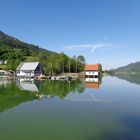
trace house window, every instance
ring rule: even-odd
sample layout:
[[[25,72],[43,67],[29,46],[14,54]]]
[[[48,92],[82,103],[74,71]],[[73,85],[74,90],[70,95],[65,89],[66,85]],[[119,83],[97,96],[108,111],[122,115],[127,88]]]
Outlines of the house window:
[[[89,72],[89,74],[94,74],[94,72]]]

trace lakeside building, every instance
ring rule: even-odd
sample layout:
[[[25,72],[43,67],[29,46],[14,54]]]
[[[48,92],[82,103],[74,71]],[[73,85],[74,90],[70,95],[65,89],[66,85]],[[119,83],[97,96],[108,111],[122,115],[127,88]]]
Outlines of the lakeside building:
[[[95,78],[100,76],[102,72],[102,68],[101,64],[86,64],[85,67],[85,78]]]
[[[43,74],[43,70],[42,65],[38,62],[22,62],[24,63],[20,63],[16,70],[16,76],[21,77],[35,77],[40,75]]]

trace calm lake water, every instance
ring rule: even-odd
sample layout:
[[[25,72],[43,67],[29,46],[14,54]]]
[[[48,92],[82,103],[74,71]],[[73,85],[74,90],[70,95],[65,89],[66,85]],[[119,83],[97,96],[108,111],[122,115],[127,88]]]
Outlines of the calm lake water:
[[[0,79],[0,140],[140,140],[140,77],[131,75],[131,76],[110,77],[108,76],[102,78],[101,83],[86,83],[78,81],[73,81],[69,82],[65,81],[23,81],[21,80],[16,82],[8,80]]]

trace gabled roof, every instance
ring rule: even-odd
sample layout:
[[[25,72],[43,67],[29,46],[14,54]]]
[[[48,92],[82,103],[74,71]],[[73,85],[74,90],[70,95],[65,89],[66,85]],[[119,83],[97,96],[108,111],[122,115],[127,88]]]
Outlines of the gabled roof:
[[[20,64],[17,68],[16,70],[35,70],[39,64],[39,62],[23,62],[25,63],[20,63]]]
[[[85,66],[85,70],[88,71],[89,69],[89,71],[93,70],[97,70],[98,72],[99,68],[99,64],[86,64]]]

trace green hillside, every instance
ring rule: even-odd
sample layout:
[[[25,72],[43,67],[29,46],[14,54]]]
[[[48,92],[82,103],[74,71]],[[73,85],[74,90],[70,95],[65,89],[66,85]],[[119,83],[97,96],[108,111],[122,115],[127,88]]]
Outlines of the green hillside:
[[[50,74],[55,73],[53,74],[58,74],[62,72],[62,71],[67,72],[69,71],[69,63],[70,61],[70,66],[71,72],[75,72],[76,66],[76,62],[75,57],[71,58],[70,58],[66,55],[63,53],[59,54],[55,52],[50,51],[45,49],[43,49],[38,46],[31,44],[26,43],[15,38],[4,33],[0,31],[0,61],[4,61],[3,62],[7,61],[7,63],[5,64],[0,64],[0,69],[9,70],[15,70],[20,63],[24,61],[38,61],[43,64],[45,73]],[[82,71],[84,67],[83,63],[80,62],[82,61],[78,61],[78,72]]]

